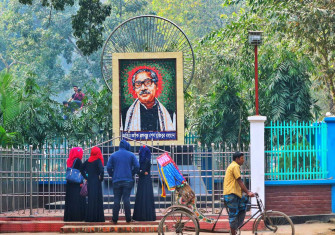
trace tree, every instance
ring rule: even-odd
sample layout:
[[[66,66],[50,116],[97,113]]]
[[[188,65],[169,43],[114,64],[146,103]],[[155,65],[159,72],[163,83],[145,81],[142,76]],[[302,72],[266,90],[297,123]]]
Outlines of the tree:
[[[50,92],[46,87],[42,89],[35,83],[35,75],[30,73],[25,78],[25,82],[24,86],[19,86],[16,79],[10,74],[5,73],[1,73],[0,78],[0,141],[2,145],[7,144],[16,144],[21,143],[32,144],[36,146],[41,144],[46,138],[60,129],[60,123],[61,117],[58,113],[58,104],[53,101],[49,98]]]
[[[219,30],[213,32],[202,39],[196,47],[198,62],[194,82],[190,87],[189,95],[193,97],[187,99],[187,114],[190,120],[190,126],[194,126],[204,143],[210,144],[215,141],[235,144],[247,143],[248,124],[247,117],[254,114],[254,56],[253,47],[248,44],[248,31],[257,28],[257,24],[263,25],[261,29],[267,30],[272,21],[259,19],[258,15],[244,14],[243,8],[239,15],[233,16],[232,22]],[[296,50],[296,45],[289,40],[278,40],[278,34],[267,33],[266,39],[259,49],[259,90],[260,114],[267,116],[269,121],[278,120],[309,120],[313,118],[312,112],[318,110],[310,94],[310,79],[313,66],[310,60]]]
[[[100,91],[90,88],[91,84],[87,84],[85,87],[86,92],[84,97],[88,97],[84,105],[83,110],[76,114],[70,115],[69,119],[63,120],[62,131],[61,135],[70,138],[80,141],[91,138],[95,138],[104,133],[109,133],[112,137],[112,105],[110,105],[112,99],[111,94],[107,88],[105,87]]]
[[[9,74],[2,73],[0,76],[0,145],[15,144],[31,144],[35,146],[42,146],[46,141],[55,137],[65,137],[73,140],[80,141],[90,138],[94,138],[104,133],[112,134],[112,117],[111,94],[106,87],[99,92],[92,86],[92,82],[88,82],[84,88],[87,92],[83,110],[73,114],[68,114],[69,118],[65,120],[63,118],[64,113],[61,109],[60,104],[50,99],[50,87],[40,87],[35,81],[39,78],[34,73],[28,73],[25,77],[25,83],[21,85],[16,84],[16,80]]]
[[[316,1],[312,0],[298,1],[252,0],[246,2],[248,2],[253,12],[264,18],[270,19],[271,25],[271,30],[276,32],[284,38],[288,36],[290,40],[295,41],[309,56],[312,60],[314,64],[318,69],[314,75],[321,83],[327,87],[329,94],[329,108],[335,113],[335,52],[335,0],[326,0]],[[240,1],[230,1],[235,3]]]
[[[41,146],[47,138],[55,136],[62,131],[62,117],[59,109],[60,105],[56,101],[51,100],[50,96],[51,92],[49,87],[41,87],[36,83],[37,75],[29,72],[25,77],[25,81],[24,86],[20,89],[21,93],[20,101],[24,104],[24,108],[10,127],[11,129],[18,133],[20,138],[19,143],[31,144],[35,146]]]
[[[213,31],[222,28],[225,24],[229,23],[229,19],[227,16],[232,14],[234,12],[239,10],[240,6],[235,6],[224,7],[223,2],[219,0],[183,0],[185,1],[173,0],[168,1],[162,0],[153,0],[152,2],[153,10],[156,11],[157,15],[164,17],[171,20],[183,29],[188,37],[192,40],[199,40],[200,38]]]
[[[32,5],[25,5],[19,4],[15,1],[4,0],[0,5],[2,12],[0,24],[0,59],[0,71],[5,70],[11,73],[18,79],[23,78],[28,71],[39,75],[37,82],[39,86],[50,86],[53,91],[57,92],[67,90],[74,85],[82,85],[93,79],[99,79],[98,87],[103,84],[100,65],[101,53],[101,49],[98,49],[87,57],[77,45],[78,40],[73,34],[71,22],[72,16],[76,14],[79,6],[75,4],[71,7],[70,5],[64,5],[64,10],[54,10],[52,5],[58,1],[50,2],[49,6],[43,6],[40,1],[31,1]],[[116,5],[117,1],[105,1],[105,3],[110,5],[113,10],[110,15],[106,20],[104,26],[106,30],[102,38],[107,38],[108,34],[121,22]],[[141,12],[145,13],[147,10],[147,1],[141,0],[127,2],[122,7],[123,17],[128,17]]]
[[[0,30],[4,33],[0,34],[0,70],[8,70],[13,75],[7,76],[12,79],[7,82],[1,81],[0,86],[0,122],[0,126],[6,131],[0,130],[2,141],[8,143],[10,139],[16,144],[24,143],[36,146],[44,144],[45,140],[58,136],[65,136],[72,139],[81,140],[85,137],[98,137],[103,132],[111,131],[112,122],[111,113],[111,95],[107,88],[102,88],[102,83],[100,69],[100,52],[99,50],[86,57],[76,43],[77,39],[72,35],[71,17],[78,9],[77,5],[64,5],[64,9],[56,11],[52,5],[43,6],[40,1],[31,2],[30,6],[15,4],[14,1],[5,0],[0,3],[1,13]],[[80,85],[88,98],[82,111],[70,116],[68,120],[64,120],[61,105],[51,99],[54,94],[68,88],[73,85]],[[147,11],[147,5],[145,1],[127,1],[122,7],[123,16],[127,17],[139,11]],[[112,28],[107,27],[107,33],[122,21],[115,11],[105,22]],[[5,125],[2,120],[8,120],[9,114],[16,112]],[[16,139],[11,139],[12,133],[16,133]],[[48,1],[53,4],[58,1]],[[110,3],[118,1],[107,1]],[[7,89],[2,89],[5,85]]]
[[[7,133],[5,129],[1,126],[0,127],[0,146],[5,147],[6,147],[13,144],[15,142],[16,134],[17,133]]]
[[[73,34],[77,39],[76,44],[81,51],[82,51],[84,55],[89,55],[97,50],[102,46],[103,42],[103,23],[110,14],[111,10],[110,6],[103,5],[99,0],[78,0],[79,7],[76,14],[72,16],[72,22]],[[49,20],[51,20],[52,15],[52,10],[54,9],[57,11],[63,11],[68,6],[74,6],[75,2],[74,0],[40,0],[43,7],[49,7]],[[19,0],[20,3],[32,5],[34,0]]]
[[[226,67],[217,71],[218,79],[214,86],[213,91],[204,95],[200,95],[199,100],[199,108],[197,111],[197,124],[196,128],[202,142],[208,144],[214,142],[215,143],[239,144],[248,142],[248,132],[246,116],[248,115],[246,103],[241,96],[240,88],[236,79],[235,78],[235,72]],[[210,86],[210,83],[205,85]]]
[[[299,60],[296,55],[291,52],[283,51],[281,57],[281,61],[279,60],[274,67],[270,78],[269,91],[266,101],[269,105],[269,114],[271,118],[271,121],[308,121],[313,120],[313,114],[319,112],[319,108],[315,105],[316,101],[311,98],[311,83],[310,79],[311,65],[311,61],[306,57]]]
[[[2,5],[4,9],[0,23],[0,29],[2,33],[0,35],[0,54],[3,63],[0,63],[0,69],[3,68],[14,75],[18,79],[23,78],[28,71],[39,75],[39,79],[38,83],[43,86],[52,85],[54,89],[58,89],[69,84],[64,84],[62,79],[65,73],[62,67],[62,58],[71,64],[72,55],[75,51],[74,46],[68,42],[68,38],[71,38],[71,31],[67,25],[66,18],[67,12],[58,15],[59,17],[58,28],[56,25],[45,20],[46,11],[42,6],[34,5],[31,7],[23,6],[19,6],[12,1],[5,1]],[[3,66],[7,64],[9,65],[16,61],[21,61],[15,66]]]
[[[228,24],[221,29],[213,32],[204,37],[195,47],[197,62],[197,66],[194,81],[190,88],[189,94],[193,99],[187,99],[186,112],[189,120],[189,126],[194,127],[197,133],[201,138],[202,143],[209,144],[213,142],[218,142],[237,145],[236,144],[248,143],[248,123],[247,118],[251,105],[249,101],[253,98],[250,90],[252,79],[252,55],[244,37],[243,30],[235,31],[235,35],[226,32],[231,32]]]
[[[20,113],[22,109],[22,106],[17,92],[13,85],[13,79],[11,75],[7,73],[2,72],[0,75],[0,146],[5,146],[11,144],[15,142],[16,134],[18,133],[12,132],[8,132],[8,127],[13,123]]]
[[[0,124],[4,127],[6,127],[12,124],[20,113],[22,111],[23,107],[22,102],[20,102],[20,93],[15,89],[13,77],[10,74],[2,72],[1,74],[0,72]]]

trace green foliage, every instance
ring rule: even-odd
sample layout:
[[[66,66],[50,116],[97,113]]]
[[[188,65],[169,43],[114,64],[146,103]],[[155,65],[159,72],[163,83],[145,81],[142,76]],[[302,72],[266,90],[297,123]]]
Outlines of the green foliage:
[[[0,146],[5,147],[9,145],[12,145],[14,142],[16,137],[16,133],[12,132],[13,133],[7,133],[5,129],[1,126],[0,127]]]
[[[15,79],[9,74],[1,74],[0,79],[0,100],[1,107],[0,118],[0,141],[2,145],[11,144],[31,144],[35,146],[40,146],[44,144],[46,140],[56,137],[66,137],[70,139],[81,141],[84,139],[94,138],[102,133],[112,132],[112,113],[111,94],[106,87],[100,91],[96,90],[97,85],[90,82],[83,89],[86,95],[84,101],[84,108],[73,113],[62,110],[60,104],[50,99],[51,92],[49,87],[40,87],[36,82],[38,76],[32,73],[28,73],[25,78],[24,86],[20,87],[10,86],[15,83]],[[65,121],[63,117],[65,115],[69,116]]]
[[[269,113],[271,117],[271,121],[308,121],[313,119],[312,113],[314,101],[312,99],[310,93],[310,87],[311,85],[310,76],[308,72],[308,65],[311,62],[307,60],[298,60],[294,54],[290,52],[289,56],[284,57],[282,62],[281,62],[276,66],[270,78],[269,95],[267,101],[271,107]],[[314,105],[314,113],[318,111],[318,107]]]
[[[238,11],[241,5],[235,6],[224,7],[221,0],[185,0],[181,1],[177,0],[172,0],[168,1],[162,0],[153,0],[152,3],[153,10],[160,16],[167,18],[171,20],[183,29],[188,37],[192,40],[197,40],[202,37],[214,30],[217,30],[225,26],[230,20],[227,16],[231,15],[234,12]]]
[[[79,8],[76,13],[76,14],[72,16],[72,23],[73,33],[77,38],[76,45],[77,43],[78,48],[82,51],[84,55],[90,55],[102,46],[103,42],[103,27],[102,25],[105,20],[110,14],[111,10],[110,6],[106,6],[102,4],[99,0],[79,0]],[[51,12],[52,9],[63,11],[66,6],[73,6],[75,2],[74,0],[41,0],[42,7],[49,7]],[[32,5],[34,1],[30,0],[19,0],[20,3]]]
[[[104,1],[111,6],[102,5],[99,1],[68,1],[64,0],[48,1],[20,1],[28,6],[19,4],[15,1],[4,0],[0,4],[2,20],[0,22],[0,69],[10,72],[13,76],[7,75],[1,79],[12,80],[5,82],[0,81],[0,121],[0,125],[6,130],[5,134],[17,133],[14,144],[25,142],[35,146],[43,144],[45,140],[58,136],[64,136],[74,139],[78,139],[97,136],[112,129],[111,94],[106,88],[101,89],[100,55],[101,51],[97,50],[98,44],[102,44],[103,37],[99,39],[99,35],[102,31],[102,23],[106,21],[107,34],[122,21],[120,12],[126,17],[138,14],[138,12],[146,12],[148,3],[144,0],[130,1],[121,1],[124,5],[118,6],[119,1]],[[74,114],[68,113],[69,119],[64,120],[61,105],[50,98],[60,91],[71,89],[73,85],[80,85],[87,98],[83,109]],[[75,32],[71,24],[71,20],[76,20],[83,40],[90,40],[91,44],[82,42],[88,47],[83,50],[76,45],[81,41],[73,36]],[[89,56],[85,56],[92,47],[96,47],[96,51]],[[113,10],[108,18],[103,17],[112,6]],[[90,34],[95,38],[89,38]]]
[[[248,143],[248,125],[247,116],[254,114],[254,50],[247,42],[248,30],[263,30],[265,36],[263,45],[259,47],[259,81],[260,113],[270,120],[311,120],[319,110],[311,96],[311,79],[316,77],[320,86],[325,86],[332,93],[334,81],[334,26],[334,5],[327,1],[267,1],[263,0],[235,1],[210,1],[206,0],[186,1],[106,0],[103,5],[99,0],[19,0],[23,5],[17,4],[18,1],[3,0],[0,4],[1,11],[0,32],[0,69],[14,74],[0,77],[0,124],[4,131],[0,130],[4,142],[19,141],[37,145],[54,136],[64,136],[80,140],[87,137],[93,137],[112,130],[112,116],[111,93],[105,88],[101,88],[100,59],[100,48],[104,39],[119,24],[124,20],[140,14],[157,14],[172,20],[182,27],[188,36],[195,41],[204,36],[202,40],[195,44],[196,60],[196,75],[185,97],[186,125],[189,130],[195,129],[202,138],[202,143],[220,142],[233,143]],[[82,86],[86,97],[84,108],[75,114],[68,113],[69,118],[64,120],[60,105],[50,99],[51,91],[56,92],[68,89],[74,84]],[[17,138],[13,139],[12,133],[17,133]]]
[[[334,1],[323,0],[321,1],[308,0],[302,1],[279,1],[271,0],[267,1],[263,0],[249,0],[248,2],[253,12],[260,15],[265,18],[268,18],[271,23],[269,29],[284,38],[297,43],[298,50],[302,49],[304,54],[308,56],[313,62],[316,68],[314,75],[320,82],[321,90],[327,88],[329,96],[329,108],[333,111],[335,111],[335,63],[335,6]]]
[[[240,15],[232,16],[232,23],[217,31],[213,32],[202,39],[196,47],[197,57],[197,69],[194,82],[191,87],[193,99],[187,99],[186,112],[190,120],[190,127],[195,127],[197,132],[202,138],[203,143],[209,144],[216,141],[231,143],[248,143],[248,124],[247,117],[255,114],[254,79],[254,48],[248,44],[248,30],[257,28],[257,24],[262,24],[265,30],[271,22],[261,19],[256,15],[249,15],[241,10]],[[268,117],[268,120],[293,120],[313,120],[313,113],[319,110],[310,94],[311,84],[310,80],[313,69],[313,65],[309,59],[296,50],[295,44],[283,39],[278,41],[278,35],[269,33],[263,45],[259,47],[259,94],[260,114]],[[202,100],[193,94],[203,94],[207,94]]]
[[[47,7],[51,6],[53,8],[57,10],[64,10],[65,6],[68,5],[73,6],[74,2],[74,0],[61,0],[51,1],[51,2],[48,0],[41,0],[42,6],[47,6]],[[27,4],[31,5],[33,4],[33,0],[19,0],[19,2],[23,4]]]
[[[108,35],[122,20],[119,15],[119,9],[121,6],[123,17],[130,17],[137,14],[148,14],[149,9],[148,2],[143,0],[120,2],[124,3],[119,7],[119,1],[105,1],[105,6],[98,1],[73,1],[74,5],[69,1],[60,0],[52,1],[45,1],[45,5],[42,0],[30,1],[22,1],[23,3],[32,5],[27,5],[17,4],[18,1],[3,0],[0,4],[1,13],[0,30],[0,69],[11,73],[18,79],[22,79],[28,71],[38,74],[37,83],[40,86],[48,86],[57,93],[65,90],[69,90],[74,84],[81,85],[86,83],[94,78],[99,78],[100,81],[99,86],[103,83],[100,66],[101,52],[100,47],[103,41]],[[103,16],[107,8],[112,8],[111,12],[107,18],[103,21]],[[76,27],[71,24],[72,20],[76,20]],[[77,43],[81,43],[83,48],[77,47]],[[94,47],[95,52],[87,54]],[[102,24],[104,24],[105,32],[102,31]],[[87,8],[80,7],[79,4],[85,5]],[[82,37],[77,39],[76,35]]]
[[[13,79],[11,75],[4,73],[0,73],[0,146],[6,146],[14,143],[16,137],[16,133],[12,132],[8,133],[5,128],[12,124],[11,123],[15,122],[16,117],[20,114],[21,108],[19,97],[13,85]]]
[[[0,31],[1,29],[0,39],[2,47],[0,45],[0,56],[1,66],[5,65],[5,69],[10,72],[18,79],[23,78],[28,71],[39,74],[38,80],[38,84],[44,86],[51,85],[58,89],[63,86],[62,78],[65,74],[61,64],[60,58],[64,55],[72,54],[75,51],[73,46],[69,50],[67,38],[72,34],[70,30],[67,31],[68,27],[66,21],[61,21],[56,25],[45,18],[47,13],[45,9],[37,4],[30,7],[23,7],[18,4],[14,4],[11,0],[4,9],[0,23]],[[64,19],[67,12],[63,15],[59,15],[60,18]]]
[[[15,80],[10,74],[0,73],[0,105],[1,109],[0,110],[1,140],[2,145],[23,142],[36,145],[43,141],[48,135],[59,127],[57,124],[55,116],[57,109],[57,104],[49,98],[49,93],[46,89],[42,89],[36,84],[33,73],[28,74],[25,80],[26,81],[24,87],[19,87],[15,86]]]
[[[149,14],[154,14],[150,9],[149,5],[150,1],[144,0],[130,0],[132,1],[124,0],[108,0],[108,4],[111,6],[112,10],[112,14],[110,15],[110,19],[115,22],[121,23],[122,21],[132,17],[135,16]],[[105,25],[108,25],[113,22],[107,22],[109,23]]]
[[[79,5],[80,7],[76,15],[72,16],[72,23],[73,33],[78,39],[76,43],[78,47],[82,51],[84,55],[90,55],[101,47],[103,43],[103,33],[102,35],[104,29],[102,25],[108,15],[110,15],[111,10],[110,6],[106,6],[102,4],[99,0],[79,0]]]
[[[231,144],[237,144],[248,143],[248,123],[247,118],[252,106],[250,100],[252,100],[251,88],[253,60],[243,32],[244,28],[239,31],[229,29],[230,25],[226,25],[225,27],[206,36],[196,46],[195,50],[197,54],[197,65],[195,77],[193,83],[190,87],[192,99],[186,99],[186,113],[189,120],[189,130],[195,130],[200,137],[203,144],[210,144],[213,142],[219,142]]]
[[[246,120],[241,118],[246,116],[247,112],[245,104],[242,99],[239,87],[236,81],[234,72],[228,68],[224,70],[218,71],[218,82],[214,84],[214,90],[206,95],[200,95],[199,104],[199,108],[197,112],[197,120],[198,124],[197,129],[197,133],[200,134],[200,139],[202,143],[210,144],[212,142],[216,143],[239,144],[247,142],[248,138],[247,132],[248,132]],[[210,86],[209,82],[206,86]]]
[[[24,91],[22,95],[21,100],[25,105],[25,107],[20,114],[16,119],[15,125],[13,125],[10,127],[20,134],[20,141],[27,144],[31,144],[35,146],[41,145],[47,137],[51,136],[55,136],[55,133],[60,132],[62,127],[61,118],[59,111],[59,104],[56,102],[50,99],[50,89],[47,87],[39,87],[36,82],[36,75],[31,73],[26,76],[24,87],[21,89]]]
[[[304,168],[306,172],[318,171],[319,166],[319,162],[315,159],[317,159],[315,155],[309,154],[311,155],[306,155],[304,161],[303,160],[301,156],[303,154],[283,154],[283,156],[280,156],[279,161],[279,167],[278,165],[279,172],[285,172],[283,171],[290,172],[297,172],[298,170],[302,173]],[[307,176],[308,178],[311,176]]]
[[[70,114],[68,119],[63,120],[63,136],[74,139],[78,140],[82,140],[91,138],[95,138],[103,133],[107,133],[112,134],[112,106],[111,104],[112,96],[110,92],[107,88],[103,88],[100,92],[90,86],[84,86],[86,100],[84,102],[84,106],[82,110],[74,114]]]
[[[3,73],[0,73],[0,126],[1,124],[5,128],[13,123],[21,111],[22,110],[22,106],[20,100],[20,93],[17,93],[17,89],[15,89],[14,84],[13,77],[9,74],[5,73],[1,72]]]

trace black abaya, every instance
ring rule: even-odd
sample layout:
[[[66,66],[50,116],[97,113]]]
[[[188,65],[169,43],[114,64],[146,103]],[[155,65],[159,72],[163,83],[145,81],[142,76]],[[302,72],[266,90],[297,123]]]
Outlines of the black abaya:
[[[65,205],[64,216],[64,221],[82,221],[85,219],[86,201],[85,197],[80,196],[80,191],[81,189],[80,184],[67,182],[66,185]],[[81,161],[78,157],[75,161],[74,167],[73,168],[77,169],[81,169],[82,165]]]
[[[138,183],[136,196],[134,210],[133,219],[137,221],[155,221],[156,219],[154,199],[152,183],[152,181],[150,173],[151,163],[149,159],[146,159],[145,162],[141,163],[140,164],[139,182]],[[146,172],[149,174],[145,175],[145,173]]]
[[[101,182],[103,181],[104,173],[104,169],[102,163],[100,159],[91,162],[85,161],[82,168],[81,172],[85,179],[87,179],[88,193],[88,202],[86,216],[85,222],[105,222],[103,206],[103,201],[102,186]]]

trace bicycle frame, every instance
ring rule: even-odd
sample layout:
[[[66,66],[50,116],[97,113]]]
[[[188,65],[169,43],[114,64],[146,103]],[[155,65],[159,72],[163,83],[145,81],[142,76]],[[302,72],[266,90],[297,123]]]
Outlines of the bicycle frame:
[[[264,206],[262,202],[259,198],[258,194],[255,194],[257,204],[253,204],[252,203],[251,208],[258,209],[250,218],[237,228],[239,229],[241,228],[252,219],[256,217],[256,218],[253,223],[253,232],[255,229],[255,224],[259,217],[263,214],[265,210]],[[256,216],[257,214],[257,218]]]
[[[277,224],[272,222],[272,218],[276,218],[277,217],[272,217],[268,213],[272,214],[272,210],[265,211],[265,208],[261,200],[257,194],[255,194],[256,198],[256,204],[251,204],[249,208],[257,209],[255,213],[252,214],[250,218],[249,218],[241,225],[236,229],[239,230],[246,224],[251,220],[254,219],[252,229],[253,234],[258,230],[258,226],[260,222],[264,222],[264,226],[273,232],[276,232],[278,228]],[[175,223],[180,231],[185,230],[194,231],[198,234],[200,232],[212,232],[219,233],[224,231],[215,231],[215,228],[224,208],[226,208],[227,213],[229,216],[229,209],[225,202],[223,207],[222,207],[220,212],[211,230],[205,229],[201,229],[199,221],[194,212],[187,207],[182,205],[175,205],[169,208],[164,212],[168,213],[181,212],[185,214],[189,218],[193,221],[194,226],[186,226],[186,223]],[[281,215],[285,218],[285,222],[287,222],[291,225],[292,229],[292,234],[294,234],[294,226],[292,222],[288,216],[281,212],[275,212],[280,215]],[[165,220],[166,214],[161,221],[159,225],[159,231],[162,231]],[[223,233],[227,233],[226,229]],[[222,198],[220,199],[224,202]]]
[[[256,217],[256,218],[253,223],[253,230],[254,232],[255,223],[259,217],[263,214],[265,210],[262,202],[258,195],[259,194],[255,194],[257,204],[251,204],[251,208],[256,209],[258,209],[254,214],[241,225],[237,228],[240,229],[247,223],[252,219]],[[229,211],[227,206],[225,203],[225,205],[221,210],[218,217],[217,218],[211,231],[212,232],[214,232],[216,225],[221,215],[224,208],[226,208],[227,214],[228,215],[229,215]]]

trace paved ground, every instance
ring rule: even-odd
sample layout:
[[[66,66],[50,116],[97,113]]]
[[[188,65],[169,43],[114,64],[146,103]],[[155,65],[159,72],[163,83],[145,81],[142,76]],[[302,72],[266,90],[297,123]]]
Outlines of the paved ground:
[[[313,223],[311,224],[301,224],[295,225],[296,235],[335,235],[335,224],[331,223]],[[44,234],[48,235],[61,234],[59,233],[20,233],[20,235],[33,234]],[[242,231],[241,235],[251,235],[252,233],[253,232],[247,231]],[[7,235],[11,234],[14,235],[18,235],[18,233],[2,233]],[[154,233],[141,233],[141,235],[151,235]],[[207,235],[212,234],[214,233],[201,233],[201,235]],[[118,234],[129,235],[129,233],[120,233]],[[103,233],[96,233],[99,234],[105,234]],[[272,233],[266,233],[270,235]],[[285,234],[279,234],[282,235],[287,235]],[[81,233],[79,234],[83,234],[85,233]]]

